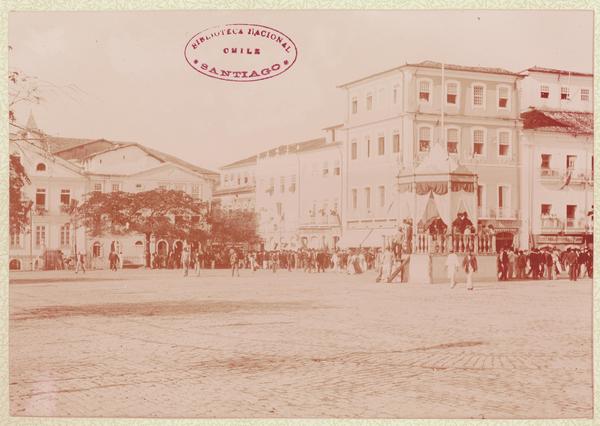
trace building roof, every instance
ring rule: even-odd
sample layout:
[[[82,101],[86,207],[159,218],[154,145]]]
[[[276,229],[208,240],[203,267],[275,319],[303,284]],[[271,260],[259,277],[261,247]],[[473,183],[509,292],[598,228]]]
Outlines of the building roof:
[[[90,154],[80,160],[83,160],[112,151],[129,147],[136,147],[138,148],[162,162],[167,162],[178,165],[199,174],[211,175],[215,177],[219,175],[218,173],[204,168],[202,168],[173,156],[137,143],[115,143],[113,146],[107,149]]]
[[[25,127],[29,130],[39,130],[32,111],[31,110],[27,121]]]
[[[588,112],[566,111],[555,111],[532,109],[521,114],[523,121],[523,126],[524,130],[533,130],[566,133],[578,135],[589,135],[593,134],[593,114]]]
[[[444,63],[444,69],[449,70],[494,74],[507,75],[517,77],[524,77],[520,74],[503,68],[491,67],[469,66]],[[362,81],[394,71],[400,70],[407,67],[431,68],[436,69],[441,69],[443,63],[429,60],[425,60],[417,63],[409,63],[363,77],[359,79],[337,86],[339,89]]]
[[[469,66],[460,65],[452,64],[444,64],[444,68],[447,70],[451,70],[471,72],[475,72],[495,74],[499,74],[515,76],[520,76],[520,74],[513,72],[503,68],[493,67]],[[428,60],[417,63],[411,64],[407,64],[404,66],[421,67],[428,68],[441,69],[443,63]]]
[[[71,150],[71,149],[87,145],[92,143],[104,141],[114,145],[125,144],[129,142],[125,142],[109,141],[105,139],[72,138],[51,136],[47,136],[48,145],[50,150],[53,154],[59,154],[65,151]]]
[[[256,164],[258,155],[253,155],[253,156],[222,166],[221,169],[227,169],[232,168],[249,165]]]
[[[571,71],[551,68],[539,67],[536,65],[525,70],[521,73],[532,72],[537,72],[557,74],[561,75],[582,76],[589,77],[593,77],[593,73],[584,73],[575,71]]]

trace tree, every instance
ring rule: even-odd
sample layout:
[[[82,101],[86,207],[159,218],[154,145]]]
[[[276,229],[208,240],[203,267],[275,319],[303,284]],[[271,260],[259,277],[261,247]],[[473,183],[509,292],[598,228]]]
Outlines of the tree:
[[[180,239],[190,241],[205,241],[207,236],[206,227],[207,205],[194,199],[183,191],[157,189],[148,191],[133,193],[119,191],[110,193],[92,192],[79,208],[77,213],[80,221],[84,224],[91,236],[98,236],[106,234],[115,234],[140,233],[145,235],[146,241],[146,264],[150,267],[150,241],[152,234],[157,238],[165,238]]]
[[[244,243],[253,244],[260,241],[257,231],[257,220],[256,213],[251,211],[235,210],[227,211],[217,206],[212,209],[208,219],[211,231],[211,239],[216,242],[223,244],[234,243]]]
[[[29,222],[29,213],[33,203],[24,200],[22,196],[22,187],[30,183],[29,179],[20,161],[20,157],[16,155],[10,155],[9,158],[10,165],[9,170],[9,225],[11,233],[20,234]]]

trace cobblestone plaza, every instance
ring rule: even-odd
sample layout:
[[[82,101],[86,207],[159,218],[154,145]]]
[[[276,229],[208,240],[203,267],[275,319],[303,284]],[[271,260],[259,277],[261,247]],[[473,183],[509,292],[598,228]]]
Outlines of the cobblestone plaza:
[[[374,273],[351,276],[333,273],[311,274],[292,272],[241,271],[241,278],[231,278],[225,270],[203,271],[202,277],[182,277],[180,271],[125,270],[114,273],[98,270],[80,276],[69,272],[17,273],[11,275],[9,336],[10,414],[16,416],[268,418],[277,417],[442,418],[589,418],[593,415],[592,370],[592,281],[483,282],[468,293],[463,283],[452,290],[447,285],[375,284]]]

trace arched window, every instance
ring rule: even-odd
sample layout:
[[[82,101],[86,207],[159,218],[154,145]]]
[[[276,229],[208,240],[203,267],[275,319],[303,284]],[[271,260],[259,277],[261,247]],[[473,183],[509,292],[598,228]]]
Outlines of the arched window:
[[[101,255],[101,246],[100,242],[96,242],[93,244],[93,248],[92,251],[93,257],[100,257]]]
[[[135,242],[135,246],[143,246],[143,242],[140,240],[139,240]]]
[[[9,263],[9,270],[21,270],[21,264],[20,260],[16,259],[12,259]]]
[[[36,166],[36,171],[46,171],[46,165],[43,163],[38,163]]]

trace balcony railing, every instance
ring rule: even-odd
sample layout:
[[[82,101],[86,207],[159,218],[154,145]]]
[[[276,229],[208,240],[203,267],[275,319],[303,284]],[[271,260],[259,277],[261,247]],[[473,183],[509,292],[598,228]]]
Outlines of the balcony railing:
[[[542,230],[546,230],[553,231],[560,230],[564,228],[564,223],[561,219],[554,217],[546,217],[542,216],[541,219],[541,226]]]
[[[428,233],[418,233],[414,245],[414,253],[447,254],[451,249],[458,254],[470,251],[482,254],[495,254],[496,238],[494,234],[444,234],[432,235]]]
[[[566,221],[566,227],[564,227],[568,230],[583,230],[585,229],[587,224],[585,219],[579,219],[567,218]]]
[[[539,169],[540,171],[540,178],[544,181],[552,181],[550,182],[559,181],[566,182],[569,174],[571,176],[570,183],[593,183],[593,175],[591,171],[577,169],[563,168],[565,169],[547,168],[543,167]]]

